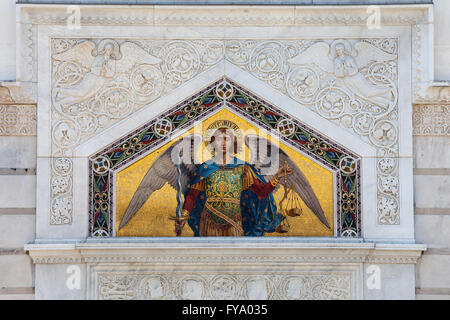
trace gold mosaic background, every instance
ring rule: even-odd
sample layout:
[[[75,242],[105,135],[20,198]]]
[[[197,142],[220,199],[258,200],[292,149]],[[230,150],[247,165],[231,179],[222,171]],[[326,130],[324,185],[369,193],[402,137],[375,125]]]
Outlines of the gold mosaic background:
[[[176,190],[167,184],[161,189],[153,193],[144,205],[128,223],[118,232],[118,227],[125,211],[146,172],[154,162],[174,141],[172,141],[128,167],[117,173],[116,180],[116,235],[132,237],[166,237],[175,236],[174,222],[168,218],[175,215],[177,205],[176,198]],[[333,174],[319,165],[280,142],[280,148],[290,156],[306,176],[318,198],[332,230],[327,229],[302,202],[303,214],[299,217],[287,217],[290,227],[290,232],[281,234],[277,233],[268,234],[265,236],[332,236],[334,228],[333,202]],[[204,132],[212,122],[225,119],[232,121],[240,127],[244,134],[253,133],[261,133],[258,129],[245,120],[226,110],[221,111],[202,122],[203,123],[185,134]],[[237,158],[248,161],[250,156],[249,150],[244,146]],[[282,198],[284,191],[282,186],[274,194],[277,205]],[[192,231],[187,224],[183,230],[182,236],[194,236]],[[203,162],[210,158],[208,152],[204,147],[198,156],[203,156]]]

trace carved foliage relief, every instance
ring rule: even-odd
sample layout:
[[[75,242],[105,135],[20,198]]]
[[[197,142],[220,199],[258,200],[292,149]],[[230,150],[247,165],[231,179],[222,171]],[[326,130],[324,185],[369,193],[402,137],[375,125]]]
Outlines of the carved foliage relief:
[[[397,49],[398,39],[390,39],[268,40],[139,40],[89,39],[52,39],[52,145],[51,224],[66,224],[72,221],[71,160],[73,148],[105,128],[145,106],[219,62],[225,59],[325,118],[360,136],[364,141],[376,147],[379,159],[377,164],[378,180],[378,224],[399,224],[398,179]]]

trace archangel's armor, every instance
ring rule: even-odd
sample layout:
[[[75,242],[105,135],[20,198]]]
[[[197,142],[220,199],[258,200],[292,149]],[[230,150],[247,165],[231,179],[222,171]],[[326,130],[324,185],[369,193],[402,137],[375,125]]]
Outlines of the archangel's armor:
[[[245,236],[243,225],[244,219],[254,219],[252,215],[242,214],[243,205],[245,205],[245,198],[249,198],[246,194],[242,200],[243,191],[250,190],[258,197],[265,198],[272,192],[278,181],[275,179],[266,183],[262,183],[256,176],[253,170],[247,165],[241,165],[235,166],[221,166],[206,177],[200,177],[199,182],[191,186],[190,191],[187,196],[183,208],[187,214],[191,212],[198,197],[206,197],[203,208],[200,215],[199,232],[199,236]]]

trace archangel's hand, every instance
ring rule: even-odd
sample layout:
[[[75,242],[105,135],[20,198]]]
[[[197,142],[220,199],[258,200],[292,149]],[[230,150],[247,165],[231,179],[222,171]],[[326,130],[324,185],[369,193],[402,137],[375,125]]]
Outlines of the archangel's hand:
[[[182,230],[186,222],[186,221],[179,220],[175,220],[175,228],[176,236],[181,236],[182,232]]]
[[[281,167],[279,169],[276,175],[277,178],[280,179],[283,177],[284,177],[293,173],[293,169],[286,163],[283,163],[285,164]]]

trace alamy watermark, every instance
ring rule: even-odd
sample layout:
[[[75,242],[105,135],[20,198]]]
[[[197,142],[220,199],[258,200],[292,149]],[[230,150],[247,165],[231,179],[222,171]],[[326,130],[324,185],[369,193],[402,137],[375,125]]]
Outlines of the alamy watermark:
[[[372,290],[377,290],[381,289],[381,270],[379,266],[377,265],[368,265],[366,269],[366,274],[367,276],[366,281],[366,285],[367,289]]]
[[[372,5],[367,8],[366,12],[368,16],[366,23],[368,29],[380,29],[381,27],[381,10],[380,6]]]
[[[68,276],[66,280],[66,287],[70,290],[79,290],[81,287],[81,268],[77,265],[69,265],[66,270],[66,274],[68,274]]]

